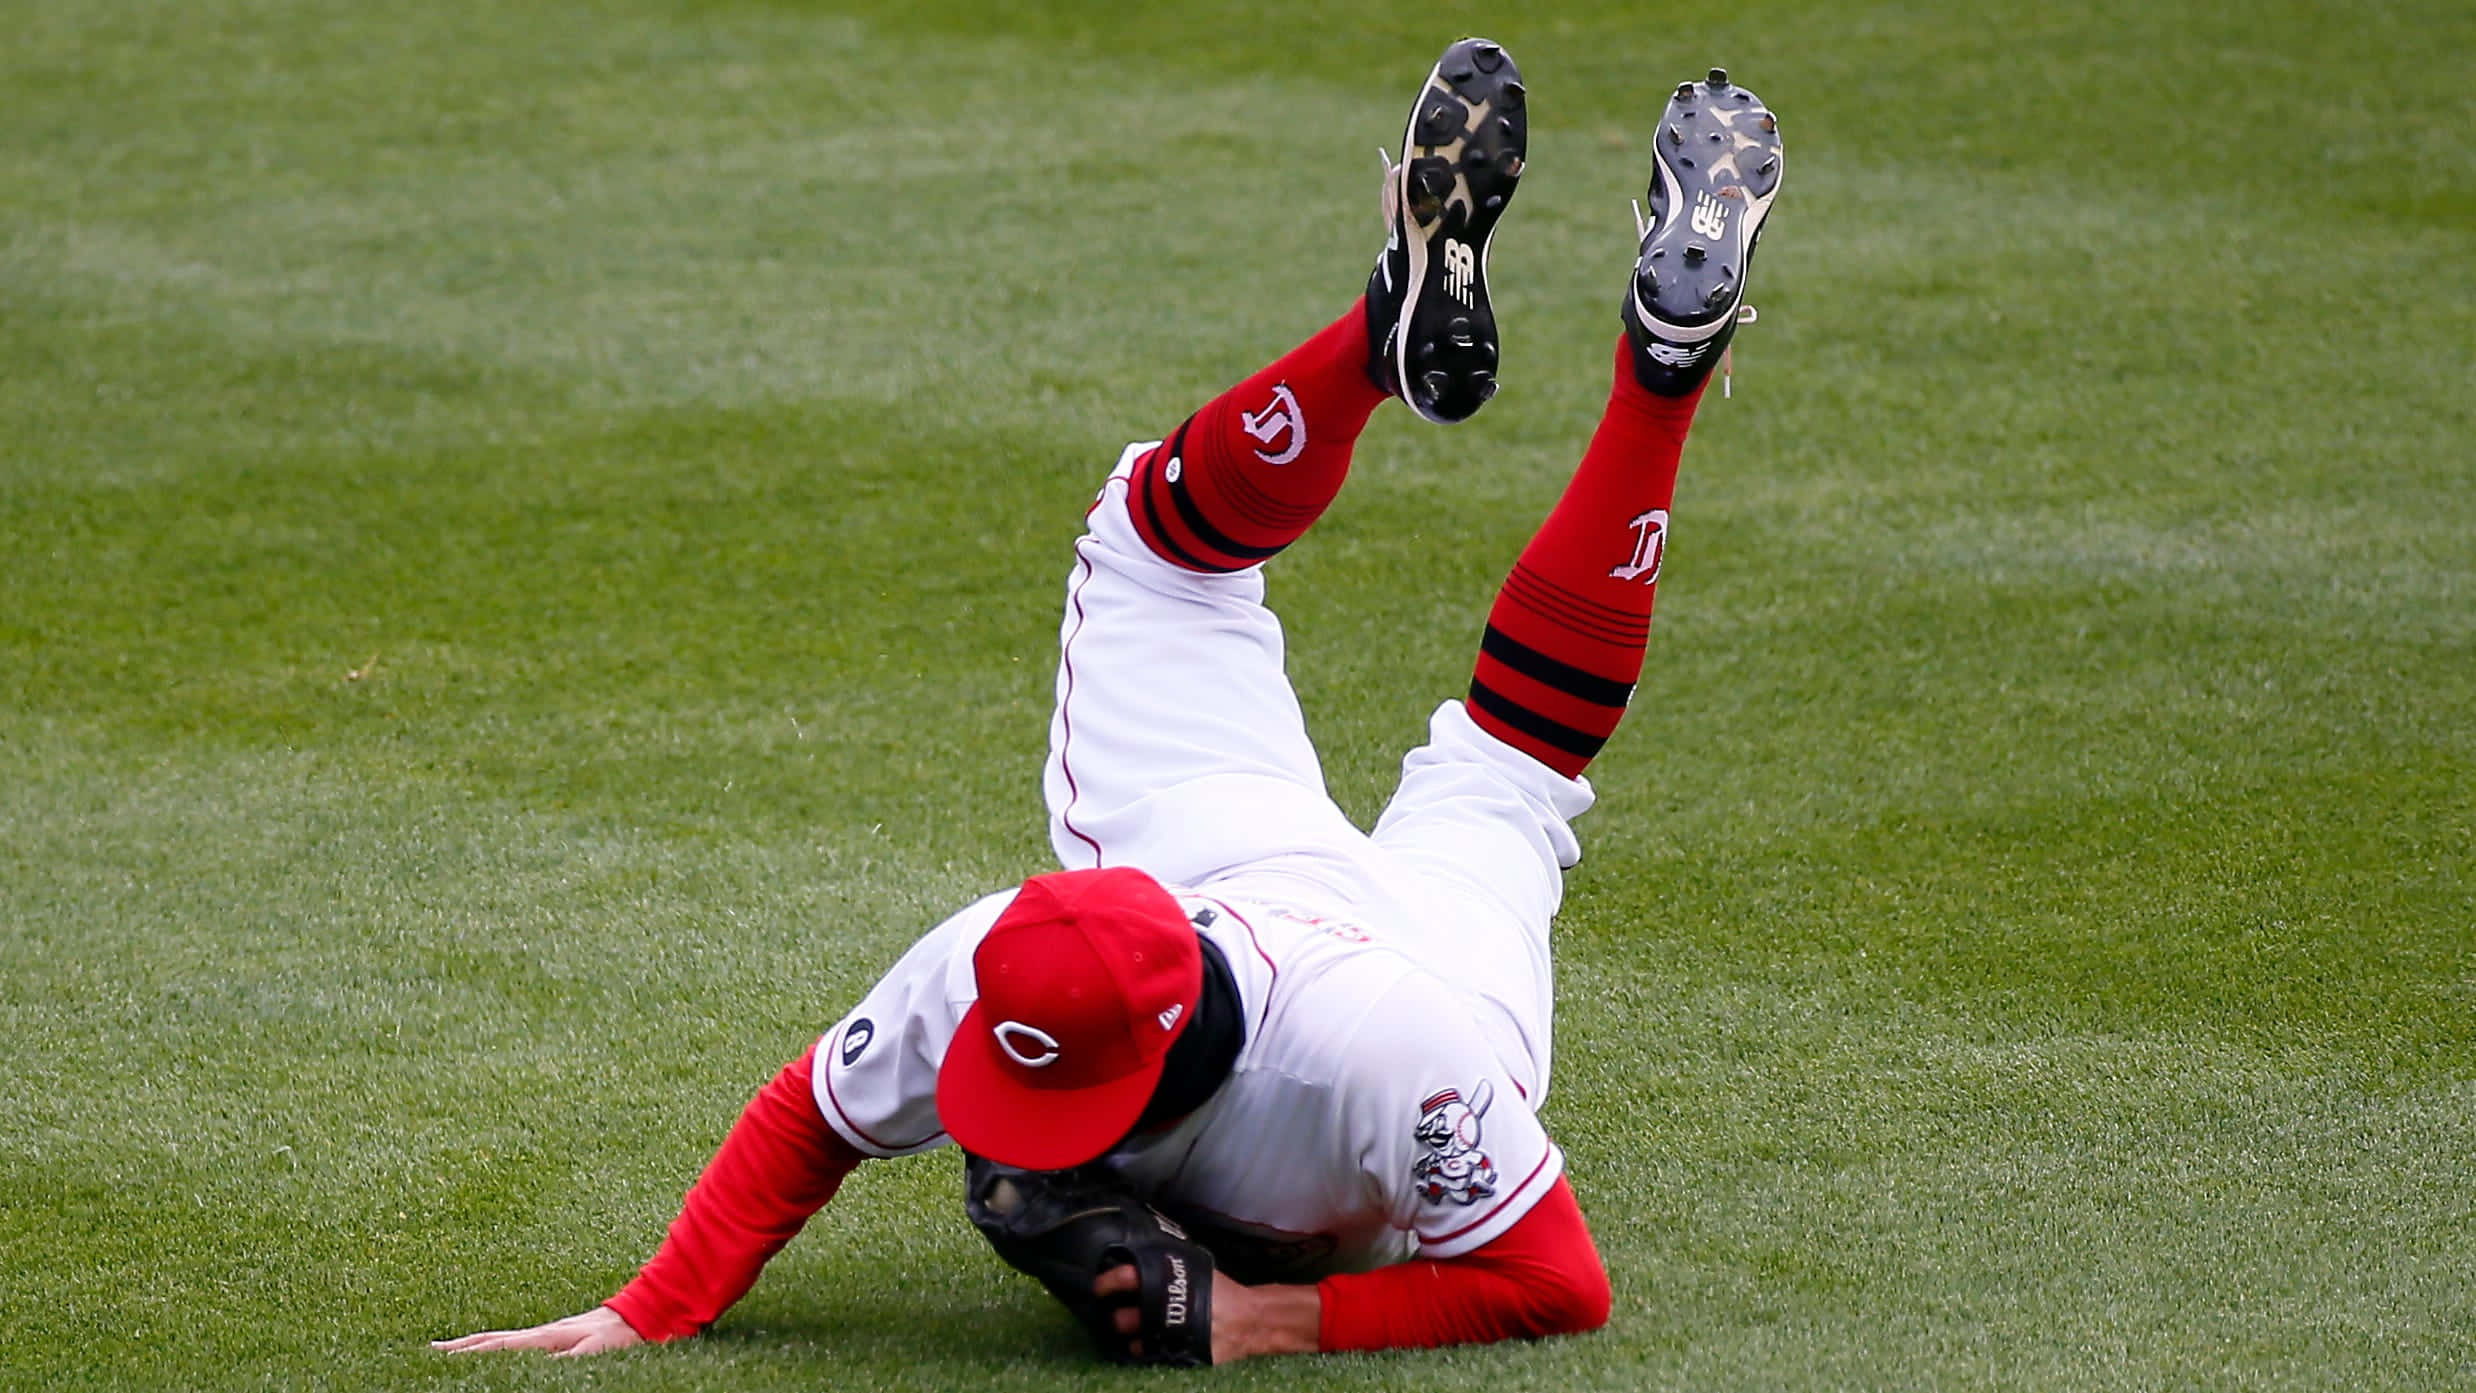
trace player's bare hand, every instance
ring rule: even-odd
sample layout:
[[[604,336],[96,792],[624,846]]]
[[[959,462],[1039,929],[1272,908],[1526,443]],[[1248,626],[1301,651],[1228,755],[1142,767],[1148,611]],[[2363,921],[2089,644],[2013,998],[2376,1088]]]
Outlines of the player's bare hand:
[[[1321,1297],[1315,1287],[1291,1285],[1245,1286],[1216,1270],[1213,1275],[1212,1320],[1212,1352],[1215,1365],[1253,1356],[1314,1352],[1320,1343]],[[1134,1266],[1110,1268],[1094,1281],[1094,1294],[1104,1299],[1135,1296],[1141,1284]],[[1129,1337],[1129,1351],[1140,1358],[1141,1341],[1133,1338],[1141,1326],[1141,1314],[1133,1305],[1123,1306],[1112,1316],[1118,1332]]]
[[[1134,1298],[1140,1290],[1140,1279],[1136,1268],[1131,1265],[1123,1265],[1106,1270],[1094,1280],[1094,1295],[1105,1300],[1119,1297]],[[1142,1315],[1134,1304],[1121,1306],[1114,1314],[1113,1319],[1119,1334],[1132,1336],[1140,1329]]]
[[[643,1338],[616,1312],[604,1305],[591,1310],[525,1329],[479,1332],[448,1340],[432,1341],[432,1348],[449,1354],[518,1349],[545,1351],[555,1357],[575,1357],[628,1348],[643,1343]]]

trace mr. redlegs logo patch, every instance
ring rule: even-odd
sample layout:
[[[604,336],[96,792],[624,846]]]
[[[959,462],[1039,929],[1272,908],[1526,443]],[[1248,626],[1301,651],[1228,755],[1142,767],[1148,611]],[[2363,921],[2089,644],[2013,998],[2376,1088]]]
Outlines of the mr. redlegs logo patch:
[[[1480,1148],[1481,1120],[1492,1102],[1492,1082],[1482,1078],[1466,1103],[1457,1089],[1445,1089],[1424,1099],[1414,1135],[1424,1149],[1412,1166],[1416,1192],[1425,1203],[1469,1205],[1496,1193],[1499,1177],[1491,1158]]]

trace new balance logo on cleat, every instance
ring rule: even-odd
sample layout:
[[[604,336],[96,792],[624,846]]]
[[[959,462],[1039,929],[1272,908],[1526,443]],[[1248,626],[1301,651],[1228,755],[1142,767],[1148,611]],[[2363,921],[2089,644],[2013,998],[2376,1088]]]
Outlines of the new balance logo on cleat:
[[[1711,346],[1711,342],[1707,340],[1699,344],[1681,345],[1654,339],[1644,345],[1644,350],[1655,362],[1672,367],[1690,367],[1705,355]]]
[[[1472,305],[1472,289],[1475,278],[1475,260],[1471,249],[1466,243],[1448,238],[1443,245],[1443,258],[1445,266],[1445,291],[1466,307]]]
[[[1726,230],[1726,206],[1706,190],[1697,190],[1690,222],[1691,229],[1699,235],[1714,240],[1721,238]]]

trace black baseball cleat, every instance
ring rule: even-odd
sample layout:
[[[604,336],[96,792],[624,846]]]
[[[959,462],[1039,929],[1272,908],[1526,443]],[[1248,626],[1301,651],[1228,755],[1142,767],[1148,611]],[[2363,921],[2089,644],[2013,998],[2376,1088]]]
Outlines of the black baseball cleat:
[[[1751,91],[1731,84],[1724,69],[1713,68],[1705,81],[1680,83],[1662,113],[1654,141],[1654,173],[1649,186],[1647,218],[1638,214],[1639,255],[1622,310],[1637,378],[1649,391],[1684,396],[1707,378],[1735,333],[1751,258],[1783,173],[1782,145],[1775,117]]]
[[[1499,341],[1486,280],[1490,238],[1524,170],[1527,130],[1525,91],[1511,56],[1494,42],[1470,37],[1450,46],[1428,76],[1408,119],[1399,163],[1386,156],[1383,206],[1389,240],[1370,277],[1366,297],[1372,379],[1430,422],[1455,423],[1475,413],[1495,392]]]

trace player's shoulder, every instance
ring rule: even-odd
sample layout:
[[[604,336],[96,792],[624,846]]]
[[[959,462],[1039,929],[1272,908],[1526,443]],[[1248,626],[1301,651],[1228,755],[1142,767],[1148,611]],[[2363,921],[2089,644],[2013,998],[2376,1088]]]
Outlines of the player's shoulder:
[[[897,984],[925,1000],[933,999],[956,1005],[967,1004],[977,993],[971,965],[974,952],[1016,892],[1010,889],[989,894],[957,911],[922,934],[880,980],[880,991]]]
[[[1333,1006],[1334,998],[1364,999],[1405,973],[1417,970],[1415,964],[1350,919],[1279,904],[1182,891],[1179,898],[1198,930],[1222,949],[1240,980],[1243,993],[1274,1014],[1282,1014],[1301,998],[1318,998],[1325,1020],[1341,1020],[1351,1013]]]

